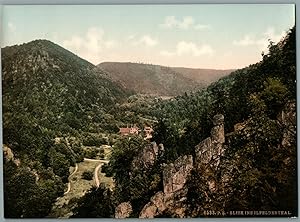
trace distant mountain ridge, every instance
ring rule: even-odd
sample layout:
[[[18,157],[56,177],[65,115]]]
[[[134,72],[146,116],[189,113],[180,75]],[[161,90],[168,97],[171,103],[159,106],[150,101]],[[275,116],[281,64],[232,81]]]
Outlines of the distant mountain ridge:
[[[176,67],[172,67],[172,69],[186,77],[194,80],[207,86],[225,76],[236,70],[237,69],[210,69],[194,68]]]
[[[149,94],[164,96],[176,96],[188,92],[195,91],[208,86],[208,85],[222,77],[232,72],[234,70],[197,69],[174,67],[169,67],[157,65],[139,63],[123,62],[103,62],[96,66],[103,71],[114,81],[120,83],[123,87],[136,93]]]

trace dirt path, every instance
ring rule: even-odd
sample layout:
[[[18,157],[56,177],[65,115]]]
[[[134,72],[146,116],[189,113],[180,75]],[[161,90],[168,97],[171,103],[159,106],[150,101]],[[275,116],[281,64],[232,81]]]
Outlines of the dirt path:
[[[99,187],[100,184],[99,175],[98,173],[100,168],[104,163],[108,163],[110,161],[106,160],[102,160],[92,159],[84,158],[84,161],[91,161],[96,162],[94,161],[100,162],[99,166],[98,164],[94,171],[94,179],[96,187]]]
[[[99,187],[100,183],[98,173],[100,168],[103,164],[104,163],[100,163],[95,169],[94,174],[94,176],[96,187]]]
[[[73,175],[77,172],[78,168],[78,164],[76,163],[75,165],[75,169],[69,177],[68,187],[67,191],[63,194],[65,195],[69,193],[71,188],[71,185],[70,180]]]

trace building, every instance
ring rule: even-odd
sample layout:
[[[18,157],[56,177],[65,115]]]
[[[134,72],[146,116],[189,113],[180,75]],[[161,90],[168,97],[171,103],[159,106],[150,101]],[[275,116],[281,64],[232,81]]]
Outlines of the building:
[[[138,134],[142,131],[135,125],[133,127],[119,128],[119,132],[121,136],[134,135],[140,135]],[[152,127],[146,126],[145,126],[143,131],[144,133],[144,139],[151,139],[152,137],[153,130]]]
[[[135,126],[132,127],[120,128],[119,129],[119,133],[123,136],[130,135],[134,134],[132,135],[138,135],[139,133],[139,128]]]

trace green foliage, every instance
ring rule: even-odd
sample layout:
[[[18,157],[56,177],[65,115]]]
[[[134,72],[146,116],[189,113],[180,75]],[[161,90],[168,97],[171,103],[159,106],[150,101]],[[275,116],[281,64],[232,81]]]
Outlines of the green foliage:
[[[279,79],[270,78],[266,78],[268,79],[264,82],[264,89],[261,93],[260,96],[266,105],[268,110],[269,110],[269,113],[268,113],[271,117],[276,118],[276,115],[287,101],[288,91],[287,86],[283,85]]]
[[[107,139],[100,136],[98,136],[90,134],[85,134],[85,136],[83,140],[83,145],[86,146],[99,146],[104,145],[108,143]]]
[[[112,196],[112,192],[108,189],[102,184],[100,184],[99,188],[94,188],[96,187],[91,188],[88,193],[78,200],[77,207],[73,210],[74,214],[72,217],[77,218],[110,218],[114,217],[114,211],[115,207]]]
[[[111,167],[107,164],[106,163],[102,165],[101,170],[102,173],[106,173],[104,174],[108,177],[112,177],[113,176],[113,172]]]
[[[154,166],[149,169],[139,168],[133,168],[132,163],[134,157],[138,156],[138,153],[142,151],[147,144],[147,142],[140,137],[133,136],[135,137],[124,137],[117,141],[112,152],[109,164],[102,167],[102,172],[106,172],[106,176],[113,176],[115,182],[114,195],[116,202],[119,203],[126,201],[130,201],[132,203],[133,211],[133,217],[137,217],[142,208],[150,199],[155,193],[162,189],[162,170],[160,164],[162,162],[156,162]]]
[[[97,157],[98,151],[96,148],[88,148],[90,149],[86,149],[84,153],[84,156],[87,158],[93,159]]]
[[[122,199],[126,199],[130,197],[130,193],[128,187],[130,180],[131,164],[135,156],[137,156],[138,152],[145,146],[146,142],[142,138],[135,136],[131,137],[124,137],[115,143],[114,148],[112,152],[109,164],[110,169],[109,171],[113,173],[116,185],[116,189],[119,189],[119,193],[122,193]]]
[[[155,141],[159,144],[160,143],[164,144],[165,151],[164,153],[164,157],[165,161],[171,162],[178,158],[178,149],[179,149],[178,145],[179,136],[180,138],[178,126],[176,126],[176,123],[169,122],[165,120],[160,120],[154,129],[153,141]]]
[[[85,171],[84,173],[83,171],[82,177],[83,179],[88,180],[92,180],[93,178],[93,172],[91,171]]]
[[[25,181],[18,189],[7,177],[6,190],[17,189],[5,197],[5,205],[9,207],[5,214],[9,217],[43,217],[47,215],[54,200],[60,195],[61,187],[55,185],[58,179],[66,183],[69,175],[69,167],[79,161],[83,160],[83,152],[80,139],[83,132],[99,132],[113,129],[109,122],[103,122],[103,116],[108,113],[115,104],[123,100],[127,95],[123,88],[105,77],[101,71],[94,70],[95,66],[50,41],[38,40],[29,43],[10,47],[6,47],[1,50],[2,56],[3,116],[3,143],[10,147],[15,155],[23,165],[22,169],[28,167],[32,170],[36,170],[39,175],[48,178],[37,184]],[[23,181],[23,175],[17,169],[14,173],[16,177],[20,176]],[[40,201],[40,211],[37,206],[30,206]],[[58,138],[62,141],[58,144],[53,142]],[[98,145],[104,141],[96,141]],[[31,178],[30,173],[27,178]],[[75,138],[73,142],[71,138]],[[24,210],[20,209],[24,206]]]
[[[28,167],[24,166],[17,167],[12,161],[4,163],[4,197],[5,201],[4,212],[4,216],[7,218],[38,218],[42,217],[50,212],[52,204],[54,203],[57,197],[63,194],[64,186],[62,182],[59,178],[55,176],[53,172],[49,171],[41,173],[39,180],[36,181],[36,177],[33,173]]]
[[[208,191],[206,181],[201,176],[194,173],[189,183],[189,192],[188,196],[189,212],[191,216],[200,216],[204,209],[216,210],[273,210],[286,209],[291,211],[295,215],[297,203],[296,196],[296,139],[295,130],[281,124],[278,120],[278,115],[290,101],[295,99],[296,80],[295,65],[295,27],[275,46],[271,41],[268,54],[263,55],[262,61],[258,63],[236,71],[211,85],[207,89],[188,95],[184,95],[164,103],[159,107],[164,115],[157,125],[154,139],[167,142],[173,139],[165,139],[167,132],[172,132],[175,145],[171,145],[177,154],[186,153],[193,154],[194,146],[208,136],[212,125],[211,120],[215,114],[222,113],[225,117],[225,133],[233,132],[235,123],[243,123],[247,126],[241,131],[231,133],[226,137],[227,147],[223,162],[216,179],[220,180],[221,173],[227,173],[231,181],[221,190],[215,194]],[[288,149],[282,145],[287,135],[286,131],[290,133],[291,142]],[[177,132],[183,131],[183,134],[174,134],[172,130],[174,125],[178,125]],[[164,124],[169,122],[173,124]]]
[[[49,155],[49,166],[53,168],[54,173],[62,178],[63,182],[67,182],[69,174],[69,171],[70,163],[64,154],[61,153],[56,151],[54,148],[51,148],[48,155]]]

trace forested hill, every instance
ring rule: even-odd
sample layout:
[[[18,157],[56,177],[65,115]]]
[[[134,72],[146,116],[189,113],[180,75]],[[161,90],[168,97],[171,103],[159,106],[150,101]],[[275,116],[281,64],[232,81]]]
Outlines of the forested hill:
[[[78,211],[78,217],[95,213],[100,216],[105,212],[109,212],[117,218],[132,217],[152,218],[157,217],[209,217],[236,216],[229,212],[244,211],[286,211],[286,216],[297,216],[297,154],[296,131],[296,49],[295,26],[286,35],[278,44],[270,42],[268,53],[263,55],[260,62],[234,72],[206,88],[195,93],[182,95],[168,101],[163,101],[154,108],[160,119],[154,128],[153,145],[145,146],[144,141],[125,139],[120,141],[114,148],[109,165],[105,169],[106,173],[114,176],[116,187],[114,191],[115,202],[105,202],[97,201],[97,197],[106,194],[102,191],[90,192],[83,201]],[[87,210],[90,205],[98,206]],[[114,211],[109,211],[112,207],[116,207]]]
[[[115,185],[113,191],[101,186],[89,190],[82,198],[70,201],[77,205],[73,210],[73,217],[119,217],[124,210],[123,217],[136,217],[153,212],[152,217],[197,217],[210,216],[204,212],[257,211],[288,211],[290,216],[297,216],[297,160],[296,131],[296,39],[294,26],[278,44],[270,42],[269,52],[263,55],[260,62],[235,71],[207,87],[192,93],[183,93],[192,86],[199,87],[185,77],[180,77],[168,68],[139,64],[122,64],[127,70],[125,74],[121,68],[119,75],[128,78],[132,83],[145,77],[133,72],[127,72],[129,67],[138,67],[146,73],[145,82],[138,87],[155,86],[144,93],[171,95],[184,94],[168,100],[142,95],[127,96],[129,90],[136,90],[115,79],[102,67],[96,67],[66,50],[46,40],[39,40],[18,46],[7,47],[2,50],[3,81],[3,141],[5,150],[4,167],[4,186],[5,216],[10,218],[31,217],[46,217],[57,197],[62,196],[69,174],[69,167],[84,158],[83,139],[104,133],[113,135],[111,142],[112,148],[108,165],[103,166],[102,170],[108,177],[113,176]],[[139,135],[120,136],[116,134],[119,124],[127,124],[133,122],[143,124],[150,123],[154,129],[152,144]],[[162,80],[154,74],[157,70],[161,74],[166,71],[165,83],[169,88],[156,84]],[[178,196],[165,196],[174,187],[180,188]],[[217,164],[211,166],[211,161]]]
[[[207,89],[197,91],[197,92],[178,96],[171,101],[166,101],[160,105],[157,109],[162,109],[163,118],[178,122],[182,124],[190,125],[190,121],[195,123],[201,121],[203,126],[204,122],[211,123],[212,117],[217,113],[223,113],[228,121],[225,121],[226,131],[229,132],[233,129],[234,124],[242,122],[251,116],[252,102],[253,96],[257,96],[265,90],[271,90],[270,95],[264,95],[263,97],[266,101],[269,114],[273,118],[287,100],[296,98],[296,72],[295,35],[295,28],[292,28],[282,40],[276,44],[270,40],[269,52],[262,56],[262,60],[256,64],[252,64],[247,67],[235,71],[208,86]],[[271,94],[276,92],[276,96]],[[279,94],[284,92],[284,95]]]
[[[207,86],[223,77],[228,75],[232,72],[236,70],[234,69],[223,69],[225,70],[219,69],[206,69],[194,68],[176,67],[172,67],[172,69],[179,73],[180,73],[187,78],[191,79],[204,85]]]
[[[101,71],[97,71],[93,65],[61,47],[47,40],[38,40],[17,46],[6,47],[2,49],[3,73],[2,77],[3,85],[3,95],[4,129],[12,128],[13,124],[16,120],[14,115],[28,115],[29,120],[43,126],[64,132],[68,132],[74,129],[81,129],[85,126],[87,127],[91,124],[97,128],[96,120],[90,121],[94,117],[99,118],[117,102],[126,96],[125,90],[120,86],[106,78]]]
[[[4,168],[4,183],[5,217],[43,217],[47,215],[57,197],[63,194],[69,173],[70,166],[83,159],[83,152],[81,148],[83,133],[97,133],[110,130],[111,124],[106,122],[104,116],[108,114],[116,103],[120,102],[127,97],[127,93],[122,87],[106,78],[101,71],[95,70],[95,66],[61,47],[47,40],[37,40],[25,44],[2,48],[2,80],[3,92],[2,96],[3,106],[3,143],[6,148],[6,152]],[[63,143],[55,144],[55,138],[62,138]]]
[[[185,92],[189,92],[196,91],[205,87],[222,76],[227,75],[234,70],[213,70],[199,69],[177,68],[149,64],[133,63],[103,62],[98,65],[99,69],[107,71],[112,80],[118,82],[128,89],[132,90],[137,93],[167,96],[174,96],[183,94]]]
[[[294,26],[279,43],[270,42],[268,53],[263,55],[261,61],[257,63],[236,71],[214,83],[206,89],[193,94],[180,96],[171,101],[167,101],[158,108],[163,115],[155,130],[154,141],[164,144],[165,150],[164,159],[175,161],[179,156],[191,154],[195,156],[195,147],[202,141],[210,136],[210,130],[213,126],[213,117],[217,114],[224,114],[226,142],[224,146],[225,152],[220,156],[221,162],[214,175],[206,175],[215,179],[217,186],[224,187],[217,192],[207,195],[207,181],[200,181],[206,176],[201,172],[196,170],[188,184],[190,195],[188,199],[189,207],[186,216],[196,217],[201,215],[204,209],[225,211],[232,210],[241,210],[258,209],[271,210],[288,209],[292,215],[297,216],[297,164],[296,119],[296,38]],[[224,182],[221,175],[231,170],[229,174],[230,182]]]

